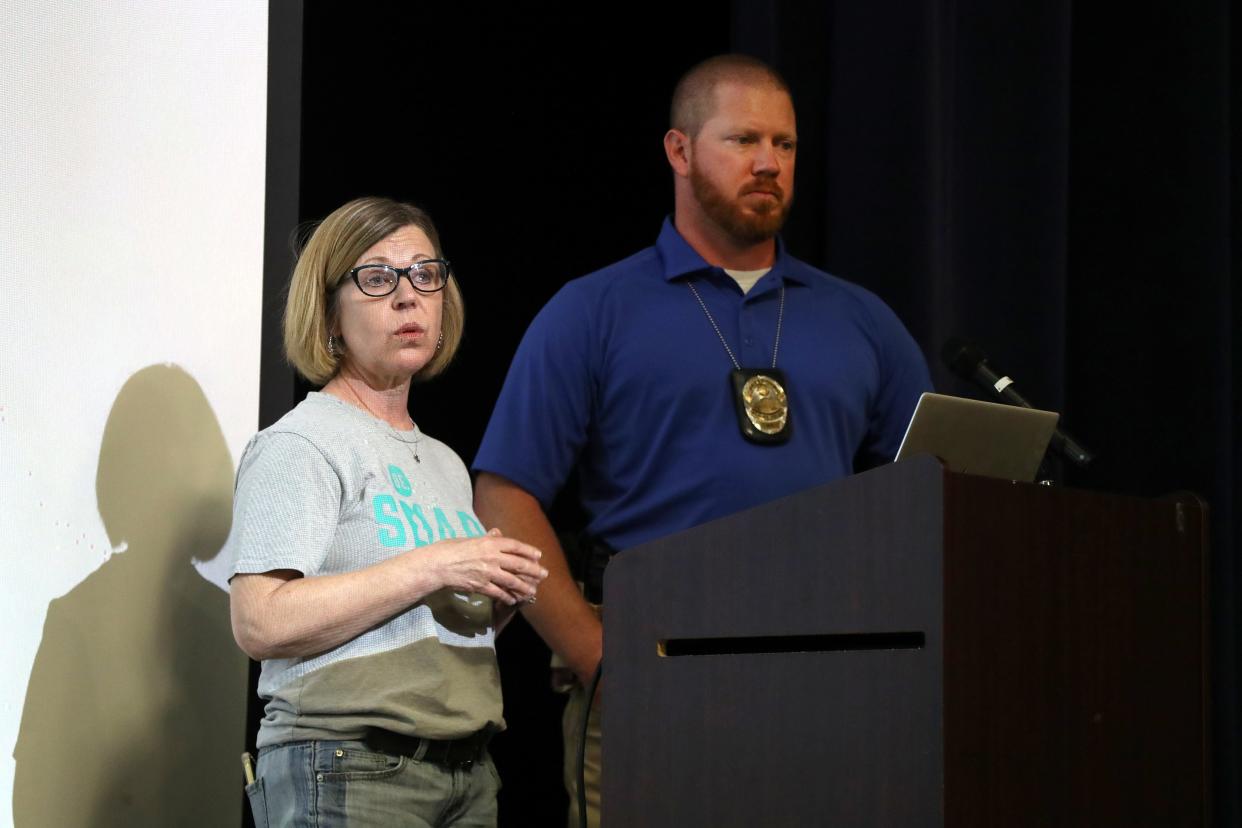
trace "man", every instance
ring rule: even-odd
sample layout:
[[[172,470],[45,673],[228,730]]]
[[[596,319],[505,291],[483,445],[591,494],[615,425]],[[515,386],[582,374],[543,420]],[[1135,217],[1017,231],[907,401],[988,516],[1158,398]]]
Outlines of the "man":
[[[797,140],[794,111],[787,85],[772,69],[752,58],[726,54],[692,68],[677,85],[664,146],[674,179],[674,212],[653,247],[565,286],[536,317],[519,347],[477,457],[476,512],[484,523],[544,550],[543,564],[551,571],[525,616],[584,686],[589,683],[602,654],[601,624],[577,587],[544,511],[576,464],[593,546],[619,550],[835,479],[893,458],[919,394],[931,387],[923,355],[893,313],[874,295],[788,256],[777,236],[792,201]],[[566,711],[567,734],[587,699],[580,689]],[[578,753],[567,743],[567,767]]]

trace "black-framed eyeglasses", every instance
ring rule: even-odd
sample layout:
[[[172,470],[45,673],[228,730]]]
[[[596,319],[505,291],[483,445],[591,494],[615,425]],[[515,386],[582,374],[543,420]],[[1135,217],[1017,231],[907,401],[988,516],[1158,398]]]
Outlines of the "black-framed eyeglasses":
[[[348,273],[361,291],[368,296],[379,297],[388,295],[395,291],[402,276],[408,278],[414,289],[420,293],[429,294],[438,292],[444,288],[452,274],[450,261],[443,259],[427,259],[413,263],[410,267],[402,268],[379,264],[367,264],[350,269]]]

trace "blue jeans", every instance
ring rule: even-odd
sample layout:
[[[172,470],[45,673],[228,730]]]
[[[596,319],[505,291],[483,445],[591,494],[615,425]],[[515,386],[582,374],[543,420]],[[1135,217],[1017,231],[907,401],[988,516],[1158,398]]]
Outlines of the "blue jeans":
[[[501,785],[490,756],[486,754],[469,769],[452,769],[436,763],[369,751],[364,743],[353,741],[308,741],[269,746],[259,752],[256,781],[246,789],[257,828],[350,828],[408,826],[412,828],[471,828],[496,826],[497,812],[496,797]]]

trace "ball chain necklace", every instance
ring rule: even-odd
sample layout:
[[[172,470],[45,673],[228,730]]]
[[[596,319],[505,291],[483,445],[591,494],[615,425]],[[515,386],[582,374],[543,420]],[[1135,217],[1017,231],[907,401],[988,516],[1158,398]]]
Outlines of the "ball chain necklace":
[[[739,426],[745,439],[760,444],[777,444],[786,442],[790,436],[792,428],[787,392],[788,379],[776,367],[781,336],[785,298],[785,286],[781,286],[772,362],[769,369],[746,369],[741,366],[694,284],[688,280],[687,284],[719,339],[734,366],[730,379]]]

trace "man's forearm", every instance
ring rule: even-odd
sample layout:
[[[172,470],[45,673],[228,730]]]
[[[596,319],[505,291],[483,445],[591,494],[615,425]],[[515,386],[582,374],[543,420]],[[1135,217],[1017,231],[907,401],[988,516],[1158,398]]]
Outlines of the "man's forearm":
[[[554,531],[537,499],[507,479],[486,472],[479,475],[475,488],[474,508],[476,513],[485,526],[499,528],[506,536],[526,542],[544,551],[540,563],[550,572],[539,588],[537,603],[521,607],[523,614],[552,650],[559,654],[584,683],[589,682],[602,656],[602,629],[598,617],[582,596],[570,572],[565,556]]]

